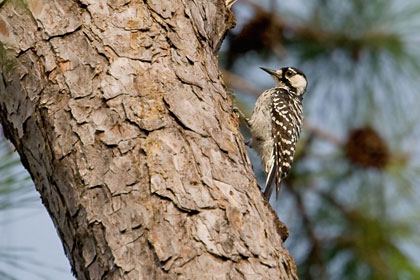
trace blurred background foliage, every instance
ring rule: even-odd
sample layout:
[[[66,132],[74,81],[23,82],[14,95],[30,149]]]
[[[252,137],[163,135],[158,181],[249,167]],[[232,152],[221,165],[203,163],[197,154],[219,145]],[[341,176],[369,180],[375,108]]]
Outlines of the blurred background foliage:
[[[291,233],[285,244],[297,262],[300,279],[420,279],[420,156],[420,86],[420,2],[408,0],[347,0],[282,1],[276,0],[241,0],[232,7],[237,19],[237,25],[226,38],[220,54],[220,63],[227,86],[234,90],[236,104],[249,116],[256,99],[263,90],[272,87],[274,83],[258,66],[264,66],[276,69],[286,66],[296,66],[305,72],[309,80],[309,87],[304,99],[305,122],[291,174],[285,181],[278,201],[270,200],[281,220],[287,224]],[[261,186],[264,186],[265,176],[255,152],[250,150],[251,159]],[[243,128],[244,138],[249,138],[248,132]]]

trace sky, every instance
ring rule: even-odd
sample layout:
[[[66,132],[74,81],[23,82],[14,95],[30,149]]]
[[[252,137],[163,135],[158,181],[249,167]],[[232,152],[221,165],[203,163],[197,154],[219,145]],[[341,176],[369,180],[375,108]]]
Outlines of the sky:
[[[8,155],[11,150],[11,145],[0,136],[0,168],[0,279],[33,280],[46,280],[50,279],[71,280],[75,279],[72,275],[69,263],[65,255],[63,247],[51,219],[41,201],[40,196],[29,177],[28,173],[21,164],[12,163],[19,159],[16,151],[12,157]],[[15,190],[9,194],[8,189]],[[1,273],[7,273],[7,277]]]
[[[64,253],[63,247],[52,222],[46,210],[39,199],[35,206],[28,209],[16,209],[0,211],[0,252],[4,252],[15,255],[15,257],[7,260],[15,261],[17,265],[6,265],[2,257],[0,260],[0,270],[8,273],[18,280],[44,280],[49,279],[72,280],[76,279],[72,275],[69,263]],[[40,197],[33,186],[31,191],[38,197]]]

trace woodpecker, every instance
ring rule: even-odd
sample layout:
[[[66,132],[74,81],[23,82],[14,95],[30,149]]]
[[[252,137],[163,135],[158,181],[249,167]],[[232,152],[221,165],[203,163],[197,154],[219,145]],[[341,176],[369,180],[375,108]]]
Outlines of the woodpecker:
[[[295,151],[295,146],[300,134],[303,119],[302,100],[307,87],[307,79],[303,72],[293,67],[286,67],[275,71],[262,67],[260,68],[270,74],[276,82],[276,86],[263,92],[258,99],[253,110],[251,118],[247,121],[252,137],[250,145],[260,156],[267,177],[264,197],[268,202],[275,185],[277,199],[280,190],[281,180],[287,176],[292,164]]]

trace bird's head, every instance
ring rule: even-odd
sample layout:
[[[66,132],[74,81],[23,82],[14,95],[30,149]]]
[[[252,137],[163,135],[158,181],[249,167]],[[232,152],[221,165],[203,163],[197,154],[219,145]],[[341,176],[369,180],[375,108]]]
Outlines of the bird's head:
[[[307,80],[305,74],[300,70],[293,67],[285,67],[278,70],[272,70],[267,68],[259,67],[268,73],[272,76],[276,83],[276,87],[282,87],[287,88],[294,92],[298,96],[303,96],[306,90],[307,86]]]

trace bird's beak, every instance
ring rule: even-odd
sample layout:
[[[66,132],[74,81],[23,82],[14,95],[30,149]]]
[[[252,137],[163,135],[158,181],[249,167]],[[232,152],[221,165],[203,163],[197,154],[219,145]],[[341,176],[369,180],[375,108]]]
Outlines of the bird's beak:
[[[266,72],[275,77],[278,77],[278,74],[273,70],[267,68],[261,67],[259,68],[263,70]]]

